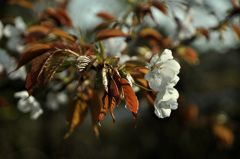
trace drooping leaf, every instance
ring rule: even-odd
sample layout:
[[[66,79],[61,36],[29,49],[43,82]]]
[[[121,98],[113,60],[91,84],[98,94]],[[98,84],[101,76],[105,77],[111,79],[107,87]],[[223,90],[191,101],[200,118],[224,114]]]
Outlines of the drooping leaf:
[[[102,95],[103,94],[99,91],[96,91],[88,88],[87,90],[89,98],[89,105],[91,113],[92,121],[92,125],[95,133],[97,137],[99,136],[99,132],[97,126],[98,121],[99,123],[99,116],[101,108],[102,103],[103,104],[100,98]]]
[[[102,98],[102,103],[103,103],[101,107],[100,114],[99,113],[98,121],[101,121],[106,115],[108,111],[109,107],[109,97],[107,93],[105,92],[104,96]]]
[[[122,88],[120,80],[120,77],[118,73],[116,72],[114,72],[113,77],[113,79],[118,89],[119,94],[121,97],[122,92]],[[116,69],[116,71],[117,71],[117,70]]]
[[[109,107],[109,110],[113,120],[114,123],[115,121],[115,117],[113,113],[114,108],[116,107],[117,103],[116,99],[113,97],[111,97],[110,101],[111,103]]]
[[[127,80],[123,78],[121,78],[121,85],[123,89],[125,97],[127,101],[129,107],[135,119],[137,118],[137,113],[139,105],[139,103],[134,91],[133,88],[132,88]]]
[[[114,77],[110,77],[109,88],[109,92],[110,96],[114,98],[115,100],[115,106],[116,104],[119,105],[121,101],[119,91],[116,83],[113,78]]]
[[[96,34],[95,39],[95,41],[98,41],[113,37],[128,37],[131,35],[122,32],[121,30],[117,29],[105,29]]]
[[[58,53],[55,53],[51,56],[50,57],[44,67],[43,73],[44,83],[43,81],[43,86],[46,87],[46,86],[52,78],[58,69],[62,64],[68,57],[68,55],[61,52],[56,52]]]
[[[162,2],[156,1],[152,1],[152,5],[162,12],[162,13],[167,14],[167,10],[165,4]]]
[[[34,84],[32,80],[32,78],[31,69],[27,74],[25,84],[25,86],[29,95],[29,97],[32,93],[34,88],[33,88],[36,83]]]
[[[100,12],[96,14],[98,15],[97,16],[107,20],[114,20],[115,18],[116,17],[112,14],[107,12]]]
[[[102,70],[102,81],[105,91],[108,92],[108,84],[107,71],[105,67],[103,67]]]
[[[18,69],[32,60],[38,56],[45,53],[51,49],[52,49],[49,45],[43,44],[34,44],[36,45],[31,45],[26,49],[25,50],[22,54],[18,62],[18,66],[17,66],[16,70]]]
[[[33,59],[31,68],[27,75],[26,80],[26,88],[30,97],[31,93],[32,94],[33,89],[36,84],[37,84],[42,87],[42,79],[38,77],[42,77],[41,73],[41,69],[42,69],[46,61],[51,55],[51,53],[49,52],[46,53],[39,56],[34,59]]]
[[[87,102],[88,98],[86,94],[82,93],[80,93],[77,98],[77,99],[72,98],[67,106],[66,111],[66,120],[69,126],[70,127],[68,132],[64,137],[64,138],[68,138],[72,133],[74,131],[75,127],[81,124],[84,120],[87,114],[88,108]]]
[[[59,29],[56,29],[50,32],[51,33],[61,37],[64,37],[72,41],[75,41],[74,37],[73,37],[67,33]]]

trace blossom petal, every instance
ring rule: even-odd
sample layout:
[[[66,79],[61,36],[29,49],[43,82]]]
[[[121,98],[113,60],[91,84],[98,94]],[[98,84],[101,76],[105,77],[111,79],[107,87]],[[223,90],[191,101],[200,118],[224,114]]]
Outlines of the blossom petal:
[[[164,118],[169,117],[171,113],[171,109],[159,108],[160,109],[155,108],[155,111],[154,111],[156,115],[160,118]]]

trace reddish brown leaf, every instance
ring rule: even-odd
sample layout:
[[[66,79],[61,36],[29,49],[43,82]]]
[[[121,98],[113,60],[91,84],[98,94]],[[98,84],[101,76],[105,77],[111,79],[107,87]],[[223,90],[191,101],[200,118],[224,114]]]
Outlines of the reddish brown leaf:
[[[162,13],[167,14],[167,10],[165,4],[161,2],[157,1],[153,1],[152,4],[152,5],[162,12]]]
[[[45,53],[51,49],[52,48],[48,45],[44,44],[34,44],[36,45],[31,45],[26,49],[25,50],[22,54],[18,62],[18,68],[17,66],[16,70],[18,69],[32,60],[38,56]]]
[[[120,76],[115,72],[113,75],[113,80],[114,78],[115,83],[117,86],[120,97],[122,93],[122,88],[120,80]]]
[[[139,103],[134,91],[126,79],[122,78],[121,77],[121,82],[120,80],[124,93],[125,97],[127,101],[129,107],[135,119],[137,118],[137,113],[139,105]]]
[[[71,99],[69,104],[67,105],[66,112],[66,120],[70,127],[68,132],[64,137],[64,138],[68,138],[72,133],[74,131],[75,127],[81,124],[84,120],[86,116],[88,109],[87,101],[88,97],[84,93],[80,93],[77,99]]]
[[[101,107],[100,113],[98,119],[98,121],[101,121],[106,115],[108,111],[109,107],[109,97],[107,93],[105,91],[105,93],[102,99],[102,103],[103,103]]]
[[[61,37],[64,37],[72,41],[75,41],[74,37],[73,37],[67,33],[59,29],[56,29],[50,32],[51,33],[57,35]]]
[[[26,37],[25,36],[24,43],[31,43],[43,38],[49,33],[50,29],[46,27],[37,25],[35,26],[33,26],[27,29],[24,33]]]
[[[102,22],[95,27],[94,31],[98,31],[96,30],[106,27],[112,23],[112,21],[104,21]]]
[[[96,34],[95,39],[95,41],[98,41],[113,37],[128,37],[131,35],[123,33],[121,30],[117,29],[105,29]]]
[[[49,17],[54,20],[55,20],[56,24],[56,25],[61,26],[66,26],[73,27],[72,23],[70,18],[65,10],[61,8],[57,10],[53,8],[48,8],[47,10],[46,8],[45,15],[47,17],[43,17],[43,19],[48,19],[48,17]]]
[[[57,53],[52,54],[48,59],[46,62],[44,66],[43,73],[43,79],[44,77],[43,82],[44,80],[43,84],[43,87],[47,87],[46,86],[52,78],[56,72],[57,70],[63,63],[68,57],[68,55],[61,52],[57,52]]]
[[[113,77],[110,78],[109,89],[109,95],[115,99],[115,106],[116,104],[119,105],[121,101],[119,91],[116,83],[113,78]]]
[[[38,77],[42,77],[40,72],[45,63],[45,62],[49,57],[52,54],[50,53],[47,53],[43,54],[34,59],[33,59],[31,68],[27,75],[26,80],[26,88],[30,97],[31,93],[32,94],[34,86],[38,83],[39,86],[42,86],[43,79]]]
[[[32,78],[31,69],[27,74],[25,84],[25,86],[27,90],[29,96],[32,94],[34,85],[36,84],[36,81],[35,84],[33,83]]]
[[[140,36],[144,38],[148,38],[153,39],[159,41],[162,39],[162,35],[156,30],[152,28],[146,28],[142,30],[141,30],[139,34]]]
[[[97,15],[97,16],[107,20],[114,20],[115,18],[116,17],[112,14],[107,12],[99,12]]]

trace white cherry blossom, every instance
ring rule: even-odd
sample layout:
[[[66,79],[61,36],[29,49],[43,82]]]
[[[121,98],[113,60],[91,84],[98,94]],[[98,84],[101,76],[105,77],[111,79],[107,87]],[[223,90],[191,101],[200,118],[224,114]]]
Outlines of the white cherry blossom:
[[[149,65],[148,65],[145,67],[149,69],[149,73],[145,75],[145,79],[148,81],[149,85],[153,90],[160,91],[164,90],[166,87],[166,86],[170,84],[174,86],[177,82],[179,79],[177,76],[178,72],[179,74],[180,67],[179,63],[173,59],[172,53],[170,50],[166,49],[165,49],[163,53],[159,56],[158,54],[154,55],[151,60]]]
[[[168,117],[170,116],[171,110],[173,110],[177,109],[178,105],[177,100],[179,96],[178,92],[175,88],[171,87],[169,87],[164,91],[159,91],[157,94],[157,98],[156,96],[154,107],[155,105],[155,113],[159,118],[163,118]]]
[[[28,98],[28,92],[26,91],[22,91],[14,93],[14,97],[16,98],[20,98],[17,104],[17,107],[21,112],[26,113],[30,112],[30,118],[33,119],[37,119],[43,112],[43,111],[38,101],[32,96],[31,95],[28,99],[27,96]]]
[[[178,91],[174,88],[173,88],[177,83],[179,80],[178,74],[180,69],[180,66],[178,62],[173,59],[172,53],[169,49],[165,49],[163,53],[159,56],[158,54],[154,55],[151,60],[149,65],[145,66],[149,69],[149,73],[145,74],[145,78],[148,82],[150,87],[154,90],[158,91],[155,101],[154,105],[155,109],[155,114],[160,118],[170,117],[171,111],[177,109],[178,105],[177,100],[179,96]]]

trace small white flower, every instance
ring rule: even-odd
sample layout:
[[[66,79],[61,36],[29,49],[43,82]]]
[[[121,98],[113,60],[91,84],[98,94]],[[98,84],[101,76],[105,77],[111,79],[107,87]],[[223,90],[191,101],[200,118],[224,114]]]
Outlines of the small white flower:
[[[172,53],[170,50],[166,49],[165,49],[163,53],[159,56],[158,54],[154,55],[151,60],[149,65],[148,65],[145,67],[149,69],[149,74],[148,72],[145,76],[145,79],[148,81],[149,85],[152,89],[157,91],[161,91],[165,89],[167,85],[172,84],[174,87],[173,83],[175,83],[176,84],[179,79],[177,76],[178,72],[179,74],[180,67],[179,63],[173,59]]]
[[[173,88],[179,80],[178,74],[180,69],[180,66],[178,62],[173,59],[172,53],[169,49],[165,49],[163,53],[159,56],[158,54],[154,55],[151,60],[149,65],[145,66],[150,70],[145,76],[145,78],[148,82],[150,87],[154,90],[158,91],[154,106],[155,108],[155,114],[160,118],[170,117],[171,110],[173,110],[177,109],[178,105],[177,100],[179,96],[178,91],[174,88]]]
[[[26,113],[30,112],[30,115],[31,119],[37,119],[43,112],[43,111],[38,101],[32,96],[31,95],[28,99],[27,96],[28,98],[28,92],[26,91],[20,91],[22,92],[18,92],[14,93],[14,97],[16,98],[20,98],[17,104],[17,107],[21,112]]]

